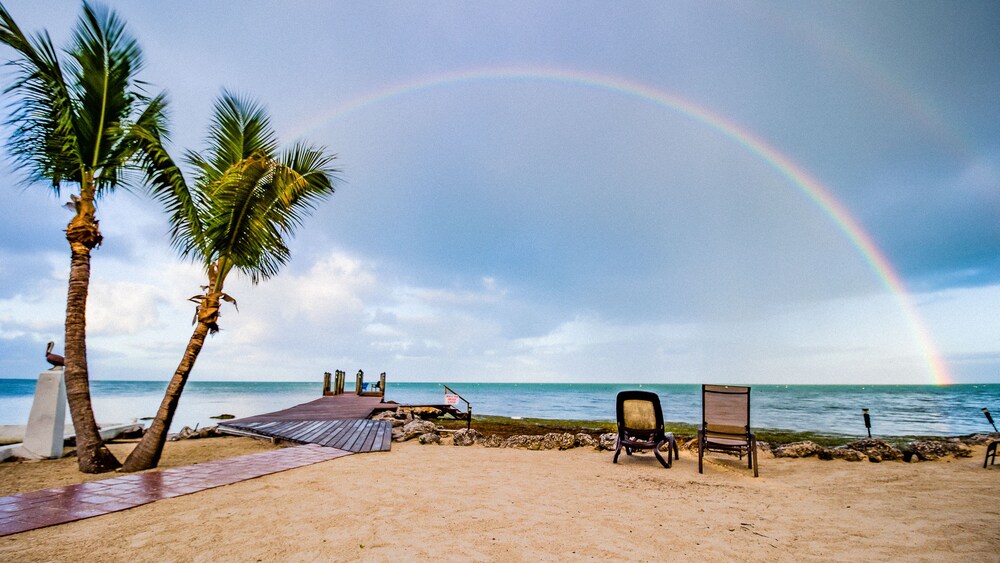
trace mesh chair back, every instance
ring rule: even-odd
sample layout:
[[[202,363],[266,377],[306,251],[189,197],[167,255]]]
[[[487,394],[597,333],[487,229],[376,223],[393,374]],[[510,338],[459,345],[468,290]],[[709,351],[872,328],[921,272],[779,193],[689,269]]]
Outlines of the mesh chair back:
[[[648,400],[640,399],[630,399],[623,402],[623,410],[624,424],[627,428],[637,430],[655,430],[657,427],[657,420],[653,402]]]
[[[745,436],[749,429],[750,405],[750,387],[713,385],[703,385],[703,427],[708,434],[716,434]]]

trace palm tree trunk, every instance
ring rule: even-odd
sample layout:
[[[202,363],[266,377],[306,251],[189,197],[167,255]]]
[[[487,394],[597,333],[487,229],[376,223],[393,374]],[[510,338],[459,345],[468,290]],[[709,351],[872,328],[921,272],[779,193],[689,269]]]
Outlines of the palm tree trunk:
[[[119,462],[103,443],[93,412],[90,394],[86,349],[86,308],[90,277],[90,256],[92,248],[100,244],[101,236],[98,230],[98,223],[94,218],[93,194],[91,190],[81,190],[81,198],[77,202],[77,214],[67,228],[66,236],[71,248],[71,264],[67,302],[65,329],[65,382],[68,402],[76,436],[76,446],[79,470],[85,473],[101,473],[115,470],[121,466]]]
[[[172,420],[177,408],[182,391],[200,353],[207,335],[216,323],[221,293],[212,292],[203,297],[199,308],[198,321],[186,349],[183,357],[166,389],[164,397],[153,421],[139,443],[126,459],[122,470],[126,472],[139,471],[156,467],[160,459]],[[202,315],[202,311],[213,310],[215,315],[209,318]]]

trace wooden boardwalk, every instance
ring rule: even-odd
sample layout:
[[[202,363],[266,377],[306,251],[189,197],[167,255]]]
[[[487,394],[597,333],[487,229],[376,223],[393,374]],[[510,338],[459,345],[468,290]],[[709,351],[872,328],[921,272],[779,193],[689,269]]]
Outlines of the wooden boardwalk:
[[[283,410],[219,423],[219,430],[239,434],[248,434],[280,439],[303,444],[311,443],[353,452],[389,451],[391,442],[391,422],[369,420],[372,412],[382,404],[380,397],[369,397],[346,395],[328,396]]]

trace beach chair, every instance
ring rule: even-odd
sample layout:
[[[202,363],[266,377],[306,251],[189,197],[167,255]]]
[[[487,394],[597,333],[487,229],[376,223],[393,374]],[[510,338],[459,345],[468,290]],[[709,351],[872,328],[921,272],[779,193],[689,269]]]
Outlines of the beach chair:
[[[758,466],[755,436],[749,426],[750,404],[750,387],[715,385],[702,385],[702,422],[698,429],[699,473],[703,473],[703,459],[706,451],[737,453],[741,460],[745,454],[748,459],[748,467],[753,469],[754,477],[758,477]]]
[[[996,459],[998,445],[1000,445],[1000,440],[993,440],[987,447],[986,454],[983,467],[985,468],[989,465],[993,465]]]
[[[665,432],[663,413],[658,395],[652,392],[636,390],[618,392],[616,403],[616,411],[618,431],[618,438],[613,463],[616,463],[623,448],[630,457],[635,449],[651,449],[659,462],[666,468],[670,468],[673,460],[678,458],[678,449],[673,433]],[[659,450],[664,444],[668,444],[666,462]]]

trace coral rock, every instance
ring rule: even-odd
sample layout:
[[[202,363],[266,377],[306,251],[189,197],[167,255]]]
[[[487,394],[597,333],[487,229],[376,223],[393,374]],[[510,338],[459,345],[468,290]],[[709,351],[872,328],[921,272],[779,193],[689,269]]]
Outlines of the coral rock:
[[[846,447],[860,452],[866,455],[871,462],[892,461],[903,459],[903,452],[898,448],[882,440],[869,438],[867,439],[859,440],[846,445]]]
[[[458,429],[453,436],[453,445],[458,446],[470,446],[483,439],[479,432],[474,429]]]

